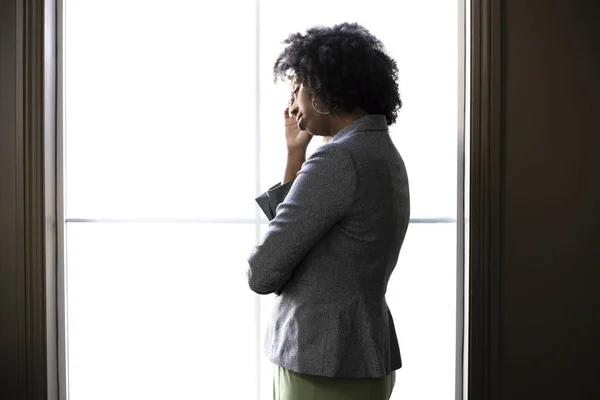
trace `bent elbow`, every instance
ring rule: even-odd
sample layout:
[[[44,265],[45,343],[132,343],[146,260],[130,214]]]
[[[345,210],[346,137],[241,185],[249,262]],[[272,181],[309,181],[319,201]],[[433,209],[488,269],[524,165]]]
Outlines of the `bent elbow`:
[[[255,252],[248,259],[247,281],[251,290],[260,295],[265,295],[279,292],[280,290],[287,280],[287,278],[274,268],[268,268],[264,259],[261,263]]]
[[[272,289],[271,287],[273,283],[268,281],[270,280],[263,274],[257,272],[261,268],[256,265],[257,261],[253,254],[249,257],[248,261],[247,278],[249,288],[254,292],[258,294],[263,295],[272,293],[277,289]]]
[[[248,284],[251,290],[258,294],[264,295],[268,294],[281,292],[282,288],[289,279],[291,274],[287,265],[283,265],[281,260],[271,257],[263,251],[261,251],[261,245],[254,248],[247,260],[248,264],[247,275]]]
[[[250,289],[254,292],[260,295],[265,295],[270,294],[275,292],[278,288],[274,287],[273,283],[271,283],[263,279],[258,278],[255,274],[252,273],[252,269],[250,267],[248,270],[248,284]]]

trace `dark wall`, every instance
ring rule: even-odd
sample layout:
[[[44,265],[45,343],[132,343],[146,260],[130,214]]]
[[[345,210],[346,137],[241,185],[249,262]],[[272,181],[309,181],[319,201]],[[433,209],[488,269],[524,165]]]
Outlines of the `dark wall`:
[[[46,273],[54,270],[46,268],[46,236],[53,231],[46,227],[46,222],[53,223],[45,209],[45,161],[44,142],[52,133],[49,129],[45,137],[44,110],[44,0],[1,0],[0,5],[0,400],[47,400],[48,376],[46,306],[52,306],[52,302],[47,302]]]
[[[21,295],[22,270],[18,252],[19,229],[21,225],[19,221],[17,187],[19,183],[18,173],[17,100],[16,74],[17,70],[16,23],[16,1],[2,0],[0,4],[0,399],[10,399],[25,398],[25,382],[23,378],[24,366],[24,348],[20,347],[19,336],[23,333],[22,326],[24,310],[24,300]]]
[[[600,28],[600,6],[598,1],[568,0],[502,0],[502,125],[503,157],[500,326],[500,398],[508,400],[527,399],[600,399]]]

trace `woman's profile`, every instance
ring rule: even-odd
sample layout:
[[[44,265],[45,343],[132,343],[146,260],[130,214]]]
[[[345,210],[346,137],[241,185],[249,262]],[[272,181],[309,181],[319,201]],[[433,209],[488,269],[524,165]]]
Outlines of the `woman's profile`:
[[[397,80],[398,71],[396,62],[386,54],[383,44],[366,29],[358,24],[345,23],[329,27],[316,27],[291,35],[284,41],[285,47],[274,64],[274,78],[289,81],[291,87],[290,102],[282,116],[287,146],[287,163],[283,180],[255,200],[270,220],[266,235],[250,254],[247,274],[250,288],[258,294],[277,293],[265,343],[265,353],[274,365],[274,400],[389,399],[395,383],[395,372],[402,364],[394,323],[385,298],[388,282],[396,264],[409,222],[410,208],[408,179],[404,163],[389,135],[388,126],[394,124],[401,106]],[[307,146],[314,135],[330,138],[306,160]]]

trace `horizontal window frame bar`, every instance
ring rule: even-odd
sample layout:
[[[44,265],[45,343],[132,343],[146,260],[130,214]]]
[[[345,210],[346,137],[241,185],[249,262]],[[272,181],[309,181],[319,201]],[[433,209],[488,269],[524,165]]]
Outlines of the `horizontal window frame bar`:
[[[64,223],[111,223],[134,224],[219,224],[256,224],[257,220],[253,218],[65,218]],[[440,217],[432,218],[411,218],[408,222],[415,224],[432,224],[447,223],[451,224],[457,222],[456,218]],[[270,221],[261,219],[258,223],[266,225]]]

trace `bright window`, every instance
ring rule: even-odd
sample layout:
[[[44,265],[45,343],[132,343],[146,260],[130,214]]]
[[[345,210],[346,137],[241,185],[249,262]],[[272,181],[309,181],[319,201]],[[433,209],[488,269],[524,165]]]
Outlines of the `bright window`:
[[[404,365],[398,373],[393,399],[454,399],[456,336],[456,257],[458,61],[458,3],[441,0],[431,2],[374,0],[369,2],[306,0],[299,4],[271,0],[203,2],[188,0],[157,1],[127,0],[64,0],[63,49],[66,237],[68,380],[69,400],[122,399],[204,399],[218,393],[222,399],[271,399],[271,366],[261,349],[273,296],[255,296],[246,285],[246,257],[267,226],[253,199],[282,178],[285,162],[285,147],[280,117],[288,99],[289,87],[273,84],[272,65],[281,48],[280,42],[289,34],[317,24],[360,22],[381,40],[398,63],[400,92],[404,105],[391,134],[406,163],[410,179],[413,220],[386,295],[396,322]],[[322,143],[317,139],[311,142],[310,153]]]

